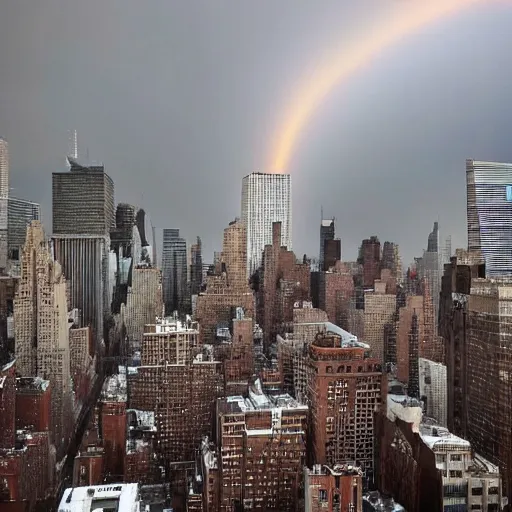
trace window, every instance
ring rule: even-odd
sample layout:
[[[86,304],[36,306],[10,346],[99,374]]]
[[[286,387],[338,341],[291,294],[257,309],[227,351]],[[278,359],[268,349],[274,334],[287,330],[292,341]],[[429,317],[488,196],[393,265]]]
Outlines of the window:
[[[450,456],[450,460],[453,461],[462,461],[462,455],[460,454],[453,454]]]
[[[324,503],[328,501],[327,498],[327,490],[321,489],[320,488],[318,496],[319,502]]]
[[[449,474],[450,476],[450,478],[462,478],[462,471],[460,470],[450,470]]]

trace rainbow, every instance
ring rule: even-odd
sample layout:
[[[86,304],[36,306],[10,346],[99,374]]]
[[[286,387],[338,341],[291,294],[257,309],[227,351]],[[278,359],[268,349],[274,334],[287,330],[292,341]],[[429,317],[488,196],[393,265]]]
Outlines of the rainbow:
[[[304,87],[299,90],[291,105],[291,109],[286,113],[283,124],[277,138],[272,160],[269,171],[277,174],[286,172],[300,133],[323,100],[337,84],[347,79],[378,55],[383,50],[425,26],[435,21],[451,15],[464,9],[487,0],[412,0],[403,3],[404,10],[390,19],[368,31],[368,37],[357,41],[345,48],[343,52],[327,63],[315,76],[313,81],[307,80]]]

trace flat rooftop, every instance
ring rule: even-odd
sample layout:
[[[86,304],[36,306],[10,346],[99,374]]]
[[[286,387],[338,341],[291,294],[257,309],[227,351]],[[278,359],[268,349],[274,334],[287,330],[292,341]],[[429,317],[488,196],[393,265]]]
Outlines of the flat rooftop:
[[[92,512],[99,509],[113,509],[119,512],[132,512],[139,511],[138,484],[115,484],[81,487],[67,488],[64,493],[57,512]]]
[[[435,424],[427,423],[422,423],[420,426],[420,435],[423,441],[434,451],[441,451],[445,452],[454,450],[459,451],[471,451],[471,446],[470,442],[453,434],[446,428]]]
[[[404,407],[422,407],[422,402],[415,398],[410,397],[407,395],[388,394],[387,396],[388,400],[401,405]]]
[[[45,380],[40,377],[22,377],[16,379],[16,388],[18,392],[26,392],[28,393],[36,391],[37,392],[44,392],[48,387],[50,383],[48,380]]]
[[[167,317],[163,318],[157,318],[155,324],[147,324],[151,326],[151,330],[143,334],[149,334],[180,333],[192,333],[190,334],[198,333],[198,323],[193,321],[183,322],[179,320],[175,319],[171,317]]]
[[[262,392],[260,380],[258,380],[255,386],[249,389],[249,396],[246,398],[240,395],[230,396],[221,401],[220,411],[224,413],[242,413],[261,410],[284,409],[290,409],[308,411],[307,405],[301,404],[289,394],[267,395]]]
[[[111,376],[105,381],[101,393],[100,400],[106,402],[122,402],[127,400],[127,389],[126,368],[120,365],[118,369],[119,373]]]

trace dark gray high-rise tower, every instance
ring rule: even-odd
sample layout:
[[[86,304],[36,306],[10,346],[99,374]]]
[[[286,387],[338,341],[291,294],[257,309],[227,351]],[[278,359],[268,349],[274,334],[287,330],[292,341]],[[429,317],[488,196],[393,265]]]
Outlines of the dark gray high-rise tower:
[[[192,295],[197,295],[200,291],[202,283],[202,270],[203,266],[202,255],[202,247],[201,238],[197,236],[197,243],[192,245],[191,250],[190,278],[190,291]]]
[[[111,229],[115,227],[114,186],[113,180],[105,172],[103,166],[84,167],[71,158],[68,158],[70,171],[53,173],[52,186],[53,198],[52,202],[53,222],[53,235],[93,235],[108,236]]]
[[[335,223],[334,218],[327,220],[322,219],[320,229],[320,244],[319,267],[320,271],[324,271],[325,249],[325,244],[327,240],[334,240],[335,236]]]
[[[163,236],[162,263],[162,284],[165,308],[166,315],[170,315],[174,311],[185,312],[188,306],[187,293],[187,248],[185,239],[179,237],[179,229],[163,229]]]
[[[54,258],[61,264],[70,288],[71,307],[81,310],[82,325],[92,327],[99,341],[103,336],[103,316],[110,314],[111,288],[109,281],[109,266],[110,230],[115,227],[114,186],[113,180],[105,172],[103,166],[86,167],[79,164],[75,159],[68,157],[70,171],[53,173],[52,183],[53,237]]]

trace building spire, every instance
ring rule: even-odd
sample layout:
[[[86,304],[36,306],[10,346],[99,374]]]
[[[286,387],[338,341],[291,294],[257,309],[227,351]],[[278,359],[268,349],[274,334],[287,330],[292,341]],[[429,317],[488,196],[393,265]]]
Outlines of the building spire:
[[[75,128],[73,136],[73,155],[74,159],[78,159],[78,144],[77,135],[77,131]]]

